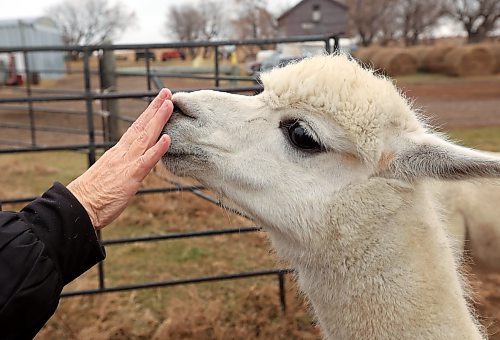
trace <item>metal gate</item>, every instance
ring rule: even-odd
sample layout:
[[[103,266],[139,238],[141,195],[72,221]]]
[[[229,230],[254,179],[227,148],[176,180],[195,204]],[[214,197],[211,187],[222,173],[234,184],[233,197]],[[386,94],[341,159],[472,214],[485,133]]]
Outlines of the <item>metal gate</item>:
[[[96,160],[98,151],[103,151],[115,144],[109,140],[109,114],[101,115],[103,120],[103,130],[97,130],[93,121],[97,115],[92,104],[98,100],[105,101],[125,99],[151,100],[163,85],[160,78],[183,78],[212,80],[214,87],[202,88],[235,93],[250,93],[263,90],[254,77],[228,76],[221,74],[219,51],[224,46],[258,46],[284,43],[323,42],[326,54],[338,49],[338,37],[329,35],[284,38],[243,40],[133,45],[59,46],[21,47],[0,48],[0,53],[22,53],[25,64],[24,72],[25,78],[24,94],[19,96],[0,97],[0,110],[18,110],[19,106],[11,104],[25,103],[24,112],[28,112],[29,124],[0,123],[0,128],[19,129],[26,129],[30,131],[30,142],[26,145],[19,143],[12,147],[0,148],[0,154],[16,153],[62,151],[77,151],[87,153],[89,168]],[[28,57],[30,53],[41,53],[54,51],[80,54],[83,62],[83,91],[54,91],[50,89],[35,91],[32,85],[33,79]],[[285,276],[291,269],[265,269],[248,272],[229,273],[164,281],[138,283],[116,286],[107,286],[105,271],[102,261],[98,265],[98,288],[63,292],[61,297],[66,297],[149,288],[239,279],[262,276],[276,276],[279,287],[279,297],[282,308],[286,309],[285,290]],[[210,48],[214,49],[213,68],[213,75],[179,74],[160,73],[152,69],[149,56],[151,51],[161,48],[177,49],[188,48]],[[106,54],[120,50],[144,51],[144,72],[128,72],[127,76],[145,76],[145,90],[134,92],[110,92],[106,79]],[[35,112],[42,104],[50,102],[64,102],[77,100],[85,103],[86,110],[42,108],[44,112],[84,115],[86,119],[86,129],[68,128],[36,125]],[[114,246],[138,242],[150,242],[183,238],[206,237],[230,234],[244,234],[260,231],[258,226],[241,227],[179,233],[168,233],[160,235],[113,239],[102,239],[99,232],[98,235],[103,245]],[[225,206],[202,187],[183,185],[171,181],[167,187],[140,189],[137,195],[160,193],[185,192],[196,196],[238,215],[248,218],[244,213],[234,208]],[[88,143],[57,145],[43,145],[37,142],[37,131],[46,131],[58,133],[86,135]],[[0,198],[0,207],[14,204],[31,202],[35,197]],[[250,82],[249,86],[220,86],[223,81]],[[94,90],[90,79],[93,74],[99,74],[99,90]],[[91,69],[90,58],[98,54],[99,65],[98,69]],[[131,123],[133,118],[114,114],[114,118]],[[96,135],[102,134],[103,142],[96,142]],[[197,90],[193,89],[181,89],[185,92]],[[46,72],[62,72],[53,70],[42,70]],[[171,89],[174,94],[178,89]],[[1,141],[5,144],[10,141]]]

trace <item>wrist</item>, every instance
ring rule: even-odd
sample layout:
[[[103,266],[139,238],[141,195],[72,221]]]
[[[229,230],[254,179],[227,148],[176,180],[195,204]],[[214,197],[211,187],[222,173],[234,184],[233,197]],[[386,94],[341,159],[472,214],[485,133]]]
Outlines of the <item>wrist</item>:
[[[97,216],[96,210],[93,206],[88,198],[89,197],[85,190],[81,186],[77,178],[69,184],[68,183],[67,189],[71,192],[84,208],[88,215],[95,230],[99,230],[99,224]]]

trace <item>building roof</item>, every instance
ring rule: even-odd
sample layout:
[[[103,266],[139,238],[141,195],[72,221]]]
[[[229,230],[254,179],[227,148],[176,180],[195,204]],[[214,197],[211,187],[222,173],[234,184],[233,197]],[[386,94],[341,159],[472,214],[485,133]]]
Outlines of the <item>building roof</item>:
[[[304,0],[300,1],[294,6],[287,10],[276,19],[279,21],[283,19],[283,18],[287,16],[292,12],[301,4],[306,1],[311,1],[309,0]],[[346,10],[348,10],[349,7],[345,4],[339,1],[335,0],[328,0],[331,2]]]
[[[15,27],[20,27],[21,25],[28,26],[47,31],[59,32],[55,21],[48,17],[43,16],[41,17],[33,17],[13,19],[8,19],[0,20],[0,28]]]

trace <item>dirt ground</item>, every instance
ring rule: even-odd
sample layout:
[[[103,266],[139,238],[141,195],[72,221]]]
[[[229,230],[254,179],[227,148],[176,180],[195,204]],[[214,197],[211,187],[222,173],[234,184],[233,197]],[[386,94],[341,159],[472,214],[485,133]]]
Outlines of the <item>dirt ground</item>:
[[[410,99],[414,101],[416,107],[421,109],[432,125],[444,129],[485,127],[490,126],[500,126],[500,75],[492,77],[482,78],[427,77],[420,79],[416,77],[404,77],[397,80],[397,84]]]
[[[38,339],[228,339],[245,338],[268,339],[319,339],[319,333],[302,298],[297,292],[291,279],[287,281],[287,313],[281,313],[277,296],[277,286],[274,279],[263,278],[233,282],[148,290],[91,297],[79,297],[62,300],[57,313],[39,335]],[[173,245],[136,244],[117,249],[109,247],[106,263],[110,284],[122,284],[152,280],[187,277],[196,269],[200,275],[218,272],[234,272],[239,270],[266,267],[276,267],[276,261],[263,234],[247,235],[242,243],[236,236],[206,241],[201,240]],[[463,79],[443,77],[416,76],[397,79],[397,84],[430,121],[432,125],[444,130],[461,128],[500,127],[500,76],[481,78]],[[105,237],[120,237],[145,234],[219,227],[223,225],[244,225],[245,221],[233,217],[208,203],[184,194],[167,196],[145,196],[137,199],[117,222],[126,226],[105,232]],[[492,339],[500,339],[500,274],[484,274],[473,270],[469,278],[476,294],[474,304]],[[58,168],[57,159],[47,158],[47,165],[23,169],[23,159],[15,163],[9,158],[6,163],[15,165],[15,175],[31,176],[42,172],[47,178],[36,189],[23,187],[19,182],[0,186],[0,197],[7,191],[21,194],[35,194],[55,177],[69,179],[86,165],[78,160],[71,160],[73,173],[66,173]],[[50,114],[43,111],[43,107],[85,110],[84,104],[76,102],[35,104],[37,124],[54,127],[86,128],[85,116],[78,114]],[[38,143],[46,145],[85,143],[88,136],[49,132],[37,132]],[[0,148],[29,143],[29,131],[0,127]],[[44,88],[83,91],[83,81],[78,74],[43,86]],[[120,114],[135,117],[145,108],[147,102],[140,100],[122,100],[120,104]],[[29,123],[27,112],[18,110],[0,110],[0,123]],[[144,78],[119,78],[118,91],[144,91],[146,87]],[[167,86],[178,89],[213,85],[196,81],[163,79]],[[95,288],[96,272],[92,270],[69,288]],[[21,91],[0,87],[0,97],[21,96]],[[102,118],[93,120],[97,129],[102,129]],[[162,185],[155,179],[148,179],[148,186]],[[98,112],[101,104],[95,101],[94,108]],[[94,89],[98,81],[94,76],[92,82]],[[167,253],[166,249],[176,249],[176,253]],[[103,139],[98,132],[96,138],[98,142]],[[151,221],[159,221],[157,225],[151,225]],[[129,258],[140,259],[133,263]],[[234,250],[224,250],[231,245]],[[184,225],[186,229],[174,229]]]

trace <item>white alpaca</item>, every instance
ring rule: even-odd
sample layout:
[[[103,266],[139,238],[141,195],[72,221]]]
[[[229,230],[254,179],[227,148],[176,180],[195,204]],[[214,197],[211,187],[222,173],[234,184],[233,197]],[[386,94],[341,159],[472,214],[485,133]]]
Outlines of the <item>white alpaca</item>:
[[[470,182],[466,181],[454,181],[450,182],[436,181],[432,184],[444,209],[444,216],[448,231],[452,237],[452,242],[460,258],[464,248],[468,249],[475,268],[488,272],[500,272],[500,213],[499,209],[500,199],[500,183],[489,180],[477,181]]]
[[[164,163],[175,174],[191,176],[236,202],[264,226],[279,256],[290,262],[297,272],[299,285],[311,302],[325,337],[331,339],[480,339],[483,335],[468,307],[461,279],[427,178],[456,179],[500,176],[500,160],[450,144],[428,131],[390,81],[376,76],[343,56],[318,56],[263,75],[264,93],[252,97],[207,91],[175,94],[172,100],[179,109],[166,128],[173,141]]]

